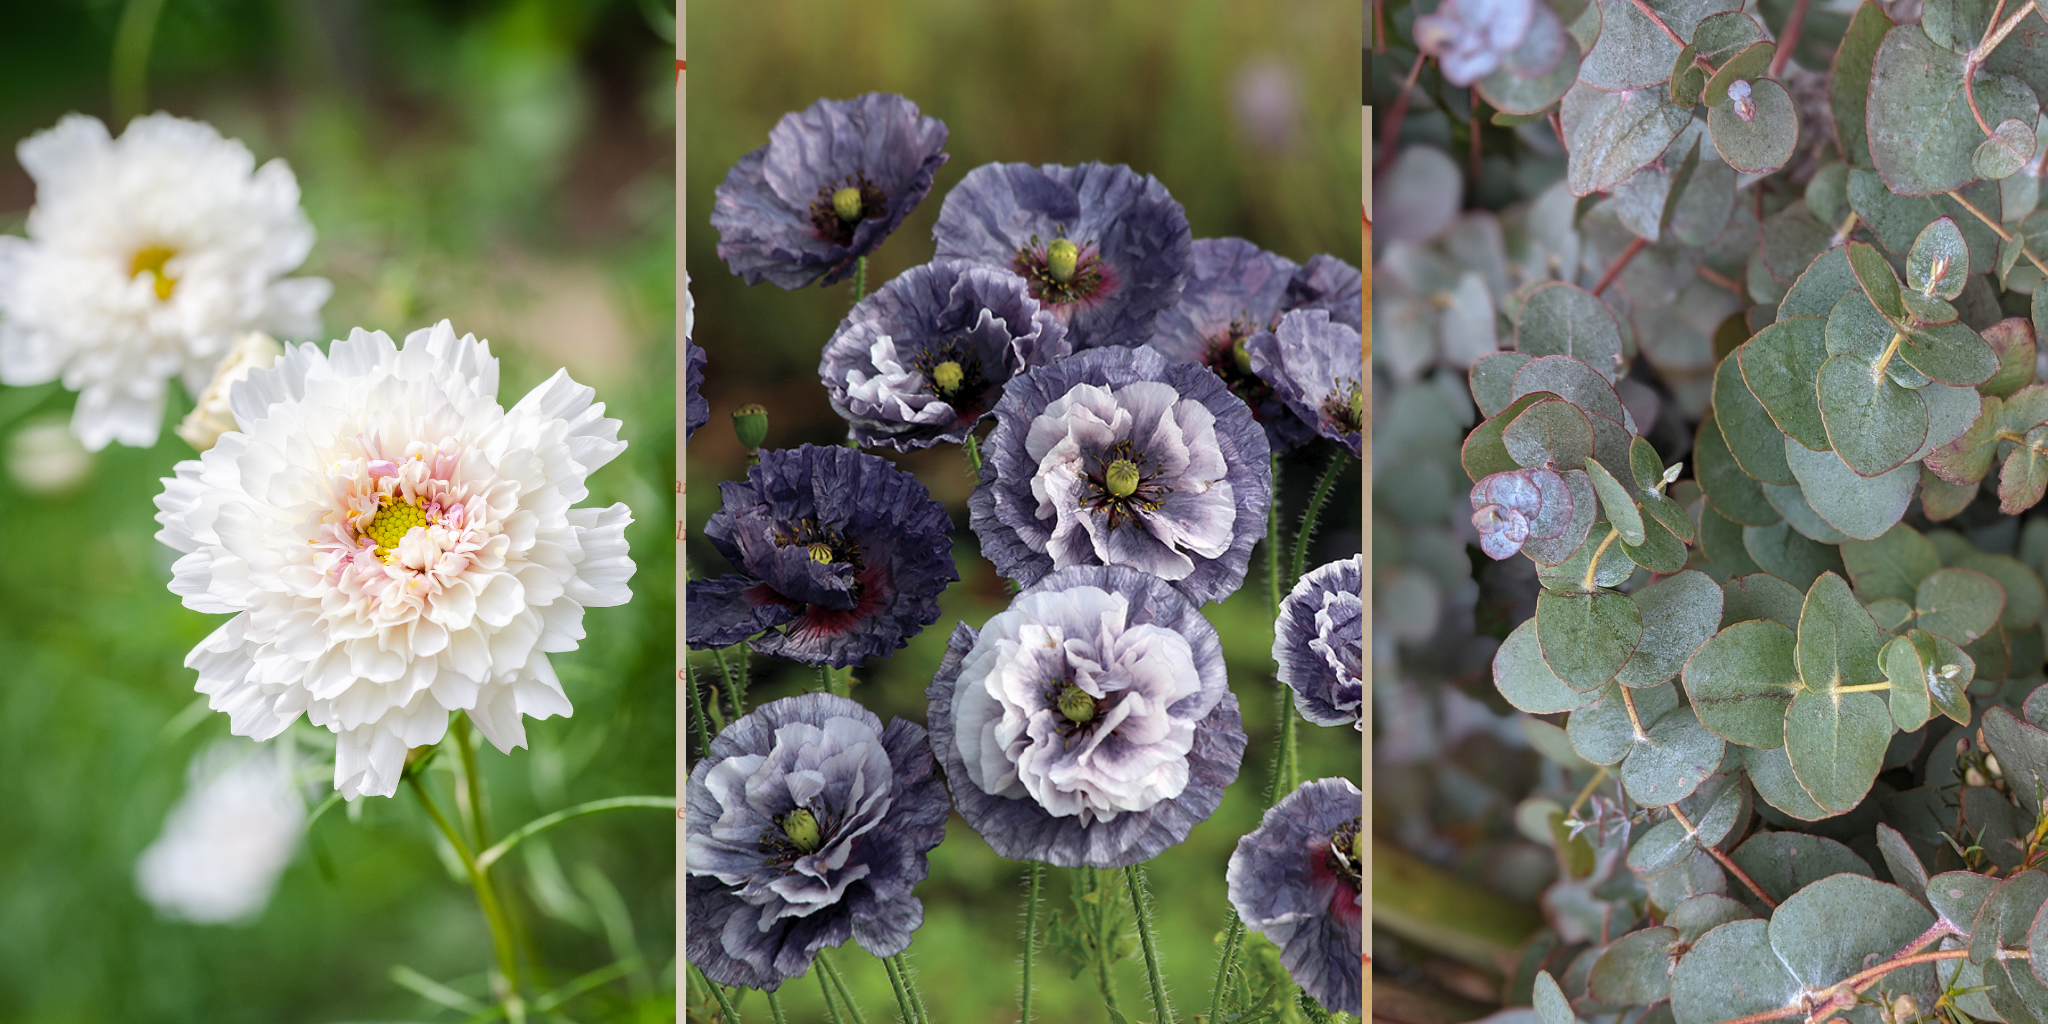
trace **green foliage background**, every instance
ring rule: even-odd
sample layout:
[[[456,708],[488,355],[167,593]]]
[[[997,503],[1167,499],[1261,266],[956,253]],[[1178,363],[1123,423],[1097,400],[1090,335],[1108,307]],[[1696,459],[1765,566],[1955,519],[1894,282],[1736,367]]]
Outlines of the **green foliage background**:
[[[790,293],[766,284],[749,289],[718,260],[709,216],[714,190],[741,155],[763,144],[778,117],[816,101],[880,90],[903,94],[950,127],[949,159],[928,197],[869,262],[869,289],[932,257],[931,230],[945,193],[971,169],[985,162],[1122,163],[1157,176],[1186,208],[1195,237],[1240,236],[1298,262],[1325,251],[1359,266],[1354,220],[1360,145],[1352,89],[1360,73],[1357,26],[1348,7],[1309,0],[1245,6],[1210,0],[1164,8],[1134,0],[1022,0],[966,5],[937,0],[853,6],[777,0],[699,6],[691,23],[686,255],[696,304],[695,339],[708,353],[705,389],[712,417],[690,450],[688,512],[692,573],[715,577],[728,567],[695,533],[718,505],[717,481],[741,477],[747,463],[729,425],[734,407],[760,401],[772,412],[768,447],[844,443],[845,425],[830,409],[816,373],[819,351],[853,301],[851,283]],[[1220,932],[1227,918],[1223,868],[1238,837],[1257,826],[1270,769],[1276,708],[1262,562],[1255,556],[1246,588],[1207,611],[1219,630],[1251,742],[1240,777],[1213,818],[1148,866],[1165,974],[1179,1013],[1206,1011]],[[926,916],[909,953],[935,1020],[966,1022],[1014,1020],[1021,948],[1024,864],[1000,859],[955,815],[919,890]],[[925,720],[924,694],[955,620],[978,625],[1007,605],[1007,592],[966,529],[970,469],[955,445],[902,455],[879,452],[918,476],[954,514],[961,579],[942,599],[942,617],[894,658],[856,671],[855,697],[883,716]],[[1104,1020],[1091,975],[1067,979],[1075,962],[1048,948],[1037,958],[1033,1020]],[[1301,777],[1359,777],[1359,734],[1301,724]],[[1356,468],[1336,488],[1310,566],[1360,550]],[[871,1020],[893,1016],[894,998],[881,963],[851,944],[833,954]],[[749,705],[817,687],[813,669],[756,658]],[[1332,448],[1320,443],[1283,467],[1288,536]],[[1244,95],[1275,75],[1291,83],[1295,115],[1278,119],[1239,114]],[[1150,1012],[1142,958],[1135,949],[1116,969],[1120,1006],[1135,1019]],[[815,979],[785,985],[783,1003],[793,1022],[824,1020]],[[1071,914],[1067,870],[1047,869],[1042,923],[1052,911]],[[713,1019],[709,995],[692,992],[689,1012]],[[738,1009],[766,1020],[765,1002],[747,994]]]
[[[503,361],[506,404],[565,364],[621,419],[630,450],[591,480],[591,503],[632,506],[633,603],[590,612],[582,650],[553,657],[577,713],[529,726],[530,750],[481,753],[497,831],[583,799],[672,792],[674,703],[670,672],[674,590],[667,503],[673,462],[673,89],[662,3],[556,1],[332,3],[166,0],[150,56],[148,107],[208,120],[257,154],[289,160],[320,238],[303,270],[334,281],[322,342],[357,325],[402,335],[445,317],[491,341]],[[193,451],[167,429],[152,450],[109,448],[75,490],[42,496],[0,473],[0,889],[0,1020],[255,1022],[461,1019],[392,980],[397,964],[479,997],[491,946],[470,890],[435,851],[432,827],[411,798],[363,800],[318,821],[263,916],[243,927],[166,923],[136,893],[132,867],[182,789],[186,760],[229,730],[195,698],[184,654],[223,619],[188,611],[165,588],[175,554],[152,539],[158,480]],[[499,869],[533,927],[556,984],[637,951],[647,965],[566,1008],[574,1020],[673,1018],[675,858],[672,825],[660,812],[622,811],[574,821]],[[121,2],[10,3],[0,15],[0,139],[20,139],[74,109],[109,120],[109,59]],[[52,386],[0,389],[0,442],[26,424],[67,418],[74,396]],[[0,162],[0,229],[20,233],[33,185],[11,158]]]

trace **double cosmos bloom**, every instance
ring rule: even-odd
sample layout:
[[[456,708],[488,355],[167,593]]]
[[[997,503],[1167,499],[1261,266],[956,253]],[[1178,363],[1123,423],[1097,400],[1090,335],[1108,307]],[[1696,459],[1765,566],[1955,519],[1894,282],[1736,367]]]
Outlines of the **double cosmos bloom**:
[[[337,734],[335,785],[346,797],[394,794],[410,748],[439,742],[452,711],[464,711],[500,751],[525,744],[523,717],[567,716],[573,709],[546,655],[577,648],[585,608],[624,604],[634,567],[624,539],[628,507],[574,508],[589,495],[584,480],[626,449],[591,390],[559,371],[508,410],[497,403],[498,365],[487,344],[442,324],[408,335],[402,350],[382,333],[357,330],[326,353],[307,343],[232,386],[229,399],[239,430],[225,434],[198,460],[181,462],[157,499],[160,541],[181,552],[170,588],[196,611],[234,615],[187,656],[212,707],[231,715],[234,733],[264,740],[277,735],[301,715]]]

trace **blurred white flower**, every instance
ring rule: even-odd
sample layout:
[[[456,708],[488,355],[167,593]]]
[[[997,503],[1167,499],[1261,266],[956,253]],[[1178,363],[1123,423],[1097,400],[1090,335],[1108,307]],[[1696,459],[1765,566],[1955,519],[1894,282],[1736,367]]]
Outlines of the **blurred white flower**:
[[[229,390],[236,426],[196,461],[181,462],[158,499],[159,540],[182,552],[169,588],[195,611],[236,614],[186,658],[212,708],[232,715],[234,733],[262,740],[275,736],[300,715],[338,734],[334,785],[347,797],[394,794],[408,749],[440,741],[451,711],[463,710],[501,751],[525,744],[523,717],[569,716],[572,708],[546,656],[578,647],[584,608],[624,604],[634,567],[623,534],[631,518],[628,507],[570,508],[588,497],[585,478],[626,448],[591,390],[559,371],[507,411],[497,402],[498,366],[487,345],[442,323],[408,335],[402,351],[382,332],[355,331],[325,354],[311,344],[290,347],[272,368],[253,371]]]
[[[1445,0],[1433,13],[1417,17],[1414,27],[1415,42],[1423,52],[1438,59],[1444,78],[1457,86],[1467,86],[1497,70],[1506,57],[1524,42],[1536,17],[1535,0]]]
[[[37,201],[28,218],[26,238],[0,235],[0,383],[25,386],[57,379],[79,394],[71,426],[89,450],[114,442],[147,447],[159,437],[168,378],[181,375],[189,392],[199,393],[239,332],[258,329],[285,336],[309,336],[318,332],[318,312],[332,290],[325,279],[283,277],[303,262],[314,240],[291,169],[280,159],[257,168],[249,149],[206,124],[161,114],[136,119],[118,140],[95,118],[74,114],[19,144],[16,155],[37,184]]]
[[[90,471],[94,456],[82,446],[61,420],[44,420],[30,422],[16,430],[8,441],[7,467],[16,482],[26,491],[39,494],[53,494],[68,490],[83,480]]]
[[[141,895],[166,917],[207,924],[232,922],[256,917],[267,904],[280,877],[297,849],[309,813],[294,781],[293,747],[286,743],[263,749],[241,741],[224,741],[206,749],[188,767],[186,792],[166,817],[162,831],[136,862],[136,879]]]
[[[283,347],[268,335],[258,331],[249,331],[237,336],[234,348],[216,367],[211,381],[199,396],[194,407],[176,429],[177,434],[202,453],[213,446],[221,434],[237,428],[229,403],[229,392],[232,384],[247,377],[251,371],[270,367],[283,352]]]

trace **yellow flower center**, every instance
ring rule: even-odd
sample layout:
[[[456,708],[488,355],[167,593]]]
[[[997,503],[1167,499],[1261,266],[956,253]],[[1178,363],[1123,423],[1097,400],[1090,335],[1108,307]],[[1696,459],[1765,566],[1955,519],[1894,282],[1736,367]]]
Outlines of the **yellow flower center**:
[[[863,207],[860,190],[856,187],[848,186],[833,192],[832,199],[833,210],[841,220],[850,222],[860,219]]]
[[[1254,373],[1247,345],[1247,338],[1239,337],[1232,343],[1231,352],[1234,365],[1241,374],[1250,375]]]
[[[957,361],[948,360],[939,364],[933,368],[932,375],[933,382],[942,394],[951,394],[959,388],[964,378],[964,370]]]
[[[1140,480],[1139,468],[1132,461],[1125,459],[1118,459],[1111,462],[1105,472],[1105,488],[1111,496],[1121,498],[1131,496],[1138,487]]]
[[[159,300],[169,300],[177,281],[165,274],[164,267],[168,260],[177,254],[167,247],[155,246],[140,251],[134,256],[131,266],[131,279],[146,272],[154,276],[154,291]]]
[[[1049,246],[1047,252],[1047,268],[1050,275],[1057,282],[1065,283],[1073,277],[1078,265],[1078,247],[1070,240],[1062,238],[1053,241]]]
[[[805,853],[815,852],[820,846],[822,842],[821,830],[813,813],[806,809],[796,808],[783,817],[780,824],[784,833],[799,850]]]
[[[429,523],[424,509],[415,502],[393,497],[384,500],[367,527],[363,527],[362,534],[377,545],[376,555],[388,565],[393,559],[400,542],[414,527],[425,527]]]
[[[821,564],[831,564],[834,560],[834,555],[831,546],[822,542],[809,544],[808,549],[809,556],[812,561]]]

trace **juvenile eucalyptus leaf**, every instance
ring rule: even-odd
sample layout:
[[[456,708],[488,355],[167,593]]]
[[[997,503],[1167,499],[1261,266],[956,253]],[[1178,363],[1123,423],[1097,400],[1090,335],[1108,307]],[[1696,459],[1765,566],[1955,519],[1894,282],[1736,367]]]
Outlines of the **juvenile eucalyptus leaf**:
[[[1588,978],[1588,993],[1592,998],[1611,1005],[1646,1005],[1668,999],[1670,992],[1670,954],[1678,939],[1678,931],[1668,927],[1652,927],[1627,934],[1606,947],[1594,964]],[[1694,848],[1689,843],[1684,846],[1688,851]]]
[[[1686,566],[1689,556],[1685,543],[1657,518],[1645,517],[1643,523],[1646,541],[1640,545],[1630,544],[1624,538],[1618,544],[1633,562],[1655,573],[1665,574],[1678,572]]]
[[[1876,830],[1878,847],[1895,884],[1917,899],[1926,902],[1929,877],[1917,854],[1899,831],[1885,824],[1879,824]]]
[[[1531,76],[1517,75],[1506,66],[1480,79],[1475,85],[1483,99],[1502,115],[1534,115],[1546,110],[1559,101],[1576,80],[1583,54],[1578,40],[1562,30],[1557,62],[1546,72]],[[1539,17],[1550,13],[1538,4]]]
[[[1929,423],[1926,405],[1915,392],[1899,386],[1887,375],[1873,373],[1872,365],[1852,355],[1836,355],[1823,364],[1818,380],[1818,400],[1832,449],[1860,476],[1877,476],[1900,466],[1923,445]]]
[[[1608,520],[1620,534],[1623,543],[1641,545],[1645,540],[1645,526],[1641,511],[1625,486],[1621,483],[1598,462],[1591,462],[1586,468],[1594,489],[1599,498],[1600,508]]]
[[[1560,398],[1534,403],[1513,420],[1503,432],[1502,441],[1509,454],[1519,466],[1529,468],[1582,469],[1592,456],[1594,447],[1593,428],[1583,412]]]
[[[1893,728],[1891,716],[1883,699],[1873,692],[1846,693],[1805,690],[1794,697],[1785,717],[1785,750],[1796,778],[1816,804],[1834,813],[1848,813],[1860,804],[1880,770]]]
[[[1612,383],[1621,367],[1622,343],[1619,329],[1605,306],[1589,293],[1570,284],[1555,283],[1537,287],[1524,301],[1516,326],[1515,349],[1532,356],[1566,355],[1579,359]]]
[[[1758,78],[1747,81],[1737,78],[1722,87],[1738,94],[1745,83],[1752,94],[1748,97],[1733,94],[1729,102],[1708,109],[1708,126],[1717,150],[1729,166],[1743,173],[1758,174],[1773,172],[1789,161],[1798,142],[1799,124],[1795,106],[1787,89],[1772,78]],[[1767,48],[1772,44],[1761,43],[1744,54]],[[1706,94],[1711,97],[1716,84],[1710,79]],[[1762,57],[1768,63],[1768,51]]]
[[[1674,818],[1668,818],[1643,831],[1630,848],[1626,863],[1629,870],[1640,876],[1646,877],[1662,873],[1679,865],[1701,847],[1694,843],[1691,833]]]
[[[1463,468],[1474,483],[1496,473],[1512,471],[1521,468],[1505,445],[1504,436],[1507,427],[1525,410],[1539,401],[1560,397],[1539,391],[1517,396],[1496,415],[1482,422],[1467,435],[1462,445],[1460,457]]]
[[[1603,92],[1583,79],[1610,38],[1604,31],[1600,42],[1581,70],[1582,79],[1564,95],[1561,109],[1569,156],[1568,179],[1573,195],[1582,196],[1610,190],[1662,154],[1692,118],[1690,112],[1671,103],[1667,90],[1634,87],[1634,91]],[[1655,80],[1641,85],[1661,84],[1678,47],[1663,41],[1670,49],[1661,59]],[[1628,0],[1602,0],[1604,15],[1618,9],[1634,11]]]
[[[1622,763],[1619,774],[1628,797],[1642,804],[1659,805],[1675,802],[1689,796],[1721,763],[1725,750],[1723,739],[1705,728],[1689,707],[1679,707],[1667,713],[1648,729],[1648,739],[1638,743]]]
[[[1938,298],[1928,298],[1910,289],[1900,294],[1908,314],[1915,323],[1926,325],[1940,325],[1953,323],[1960,318],[1960,312],[1953,304]]]
[[[1615,680],[1629,687],[1647,687],[1668,681],[1678,674],[1688,659],[1717,630],[1722,610],[1722,589],[1702,572],[1685,570],[1646,586],[1629,596],[1639,608],[1642,633],[1633,653],[1617,674]]]
[[[1552,672],[1569,686],[1584,693],[1592,691],[1614,677],[1636,647],[1643,633],[1642,617],[1637,605],[1625,595],[1609,592],[1562,594],[1545,592],[1538,597],[1536,617],[1540,649]]]
[[[1798,832],[1760,832],[1746,840],[1731,854],[1732,858],[1781,908],[1793,895],[1813,883],[1831,876],[1846,874],[1872,880],[1873,873],[1868,863],[1842,843],[1821,836]],[[1761,907],[1745,886],[1737,889],[1735,895],[1754,910]]]
[[[1969,250],[1961,230],[1952,218],[1944,216],[1933,221],[1919,233],[1910,251],[1907,262],[1908,288],[1926,297],[1953,300],[1959,296],[1968,273],[1970,262]]]
[[[1782,624],[1790,630],[1796,630],[1805,595],[1791,584],[1767,573],[1759,572],[1733,577],[1722,585],[1724,597],[1723,627],[1744,621],[1766,619]]]
[[[1785,453],[1810,507],[1832,526],[1852,538],[1867,539],[1880,536],[1903,517],[1918,479],[1917,466],[1903,465],[1878,476],[1866,478],[1856,473],[1833,451],[1811,451],[1789,438]]]
[[[1839,224],[1851,210],[1848,195],[1850,166],[1842,161],[1830,161],[1816,170],[1808,182],[1804,198],[1811,213],[1824,224]]]
[[[1829,315],[1825,336],[1830,356],[1849,355],[1873,369],[1882,362],[1886,375],[1895,383],[1905,388],[1922,389],[1930,383],[1929,379],[1904,360],[1896,358],[1896,346],[1904,342],[1903,329],[1880,313],[1861,289],[1851,289],[1843,295]],[[1902,292],[1902,301],[1911,292]]]
[[[1537,559],[1539,580],[1545,589],[1563,592],[1616,587],[1627,581],[1635,569],[1634,564],[1621,549],[1619,543],[1604,544],[1613,527],[1606,523],[1593,523],[1568,558],[1560,563],[1549,564]],[[1600,568],[1593,575],[1591,589],[1586,584],[1589,562],[1596,553],[1600,558]],[[1584,485],[1586,495],[1591,496],[1590,483]],[[1526,543],[1523,551],[1529,551]]]
[[[1765,269],[1777,285],[1792,286],[1828,248],[1836,244],[1833,225],[1823,224],[1813,216],[1803,200],[1797,200],[1765,218],[1761,230],[1761,253]]]
[[[1532,617],[1517,627],[1502,644],[1493,659],[1492,668],[1495,685],[1505,699],[1517,709],[1532,714],[1548,714],[1572,711],[1588,703],[1593,695],[1572,688],[1559,679],[1544,660],[1537,638],[1536,620]]]
[[[1745,550],[1764,571],[1781,578],[1795,586],[1808,586],[1823,572],[1844,570],[1836,546],[1822,544],[1800,535],[1787,524],[1782,522],[1767,526],[1744,526],[1743,539]]]
[[[1793,484],[1795,480],[1784,458],[1782,435],[1769,414],[1744,382],[1737,359],[1723,359],[1716,368],[1713,397],[1714,420],[1733,459],[1748,476],[1766,483]]]
[[[2040,816],[2044,803],[2044,795],[2048,795],[2048,732],[2020,720],[2004,707],[1994,707],[1985,713],[1982,724],[1983,739],[1997,760],[2010,790],[2031,817]]]
[[[2032,923],[2044,903],[2048,903],[2048,873],[2031,870],[2018,873],[2000,882],[1986,898],[1970,932],[1970,961],[1983,964],[1997,959],[2002,951],[2025,951]]]
[[[1534,1007],[1539,1024],[1579,1024],[1577,1016],[1553,976],[1546,970],[1541,970],[1536,975],[1533,997]]]
[[[1709,58],[1718,65],[1716,71],[1703,88],[1702,102],[1710,108],[1716,108],[1729,102],[1731,85],[1738,81],[1761,80],[1767,72],[1776,48],[1771,41],[1758,41],[1723,59]]]
[[[1920,628],[1966,645],[1988,632],[1998,621],[2005,602],[2004,588],[1988,575],[1974,570],[1959,568],[1944,568],[1921,580],[1915,596],[1916,621]]]
[[[1706,70],[1697,65],[1695,49],[1689,45],[1682,49],[1674,60],[1670,75],[1669,90],[1672,102],[1683,109],[1691,109],[1699,104],[1708,76]]]
[[[1815,803],[1798,781],[1791,768],[1783,745],[1771,748],[1737,747],[1745,772],[1750,779],[1758,797],[1782,814],[1802,821],[1816,821],[1831,817],[1830,812]],[[1761,904],[1754,906],[1761,911]]]
[[[1867,606],[1872,617],[1879,627],[1892,632],[1897,632],[1913,618],[1914,612],[1909,602],[1893,598],[1880,598]]]
[[[1928,434],[1920,449],[1907,461],[1919,462],[1943,446],[1964,435],[1975,422],[1982,405],[1982,397],[1976,390],[1934,382],[1930,382],[1916,391],[1928,409],[1929,417]]]
[[[1770,944],[1791,974],[1810,989],[1823,989],[1859,972],[1874,961],[1890,957],[1934,924],[1933,914],[1899,887],[1856,874],[1844,874],[1820,879],[1785,900],[1773,915],[1769,928]],[[1915,966],[1891,973],[1886,982],[1897,989],[1919,989],[1909,972],[1925,974],[1924,982],[1932,982],[1932,966]]]
[[[1727,517],[1702,498],[1698,505],[1699,533],[1699,548],[1712,566],[1732,576],[1766,575],[1750,556],[1743,542],[1743,526]]]
[[[2009,627],[2016,629],[2027,627],[2039,621],[2044,610],[2048,610],[2048,593],[2037,573],[2010,555],[1973,551],[1956,561],[1957,567],[1981,572],[1997,581],[2004,590],[2006,601],[1999,620]]]
[[[1800,676],[1806,689],[1817,694],[1827,694],[1841,687],[1872,683],[1884,679],[1877,657],[1885,639],[1843,579],[1832,572],[1821,575],[1809,589],[1801,613],[1796,642],[1796,655]]]
[[[1866,135],[1865,115],[1876,52],[1893,23],[1880,5],[1865,3],[1858,6],[1842,39],[1829,75],[1828,90],[1838,143],[1847,160],[1858,168],[1873,167]]]
[[[1708,501],[1720,514],[1737,523],[1755,526],[1766,526],[1779,521],[1783,517],[1768,501],[1758,481],[1745,471],[1730,452],[1717,416],[1702,422],[1695,439],[1694,470]],[[1779,458],[1783,460],[1785,438],[1773,427],[1767,427]],[[1723,365],[1733,365],[1732,358]],[[1786,475],[1791,477],[1788,465]]]
[[[1874,246],[1859,242],[1850,242],[1847,247],[1847,258],[1859,286],[1879,312],[1895,323],[1904,319],[1904,311],[1900,297],[1900,286],[1892,266]]]
[[[1991,180],[2008,178],[2017,173],[2030,161],[2035,151],[2035,134],[2031,123],[2020,118],[2010,117],[1998,123],[1993,130],[1993,135],[1979,144],[1973,155],[1973,167],[1978,177]]]
[[[1876,168],[1892,191],[1905,197],[1945,193],[1979,178],[1972,159],[1982,136],[1964,94],[1964,58],[1932,41],[1919,26],[1903,25],[1887,33],[1874,59],[1868,106],[1869,145]],[[2003,76],[1984,76],[1974,84],[1976,107],[1988,123],[1995,124],[2009,117],[2028,118],[2040,108],[2025,85]]]
[[[1922,479],[1922,493],[1923,511],[1930,521],[1939,522],[1952,518],[1958,514],[1974,500],[1979,488],[1977,483],[1962,485],[1950,483],[1923,466]]]
[[[1999,491],[2001,513],[2015,515],[2039,503],[2048,488],[2048,428],[2036,427],[2027,432],[2007,457],[2001,469]]]
[[[1928,881],[1926,890],[1930,905],[1941,919],[1955,926],[1960,933],[1969,935],[1986,901],[1998,884],[1998,880],[1978,873],[1966,871],[1950,871],[1934,875]]]
[[[1942,324],[1917,324],[1906,330],[1899,346],[1898,356],[1931,379],[1952,385],[1973,387],[1990,379],[2000,369],[1997,355],[1975,330],[1960,322]]]
[[[1965,237],[1970,251],[1970,274],[1989,273],[1994,267],[2000,236],[1948,194],[1919,197],[1896,195],[1888,189],[1877,172],[1858,168],[1850,171],[1849,196],[1861,224],[1868,228],[1887,252],[1904,260],[1921,230],[1938,217],[1947,216],[1955,220]],[[1995,222],[2003,209],[2000,184],[1993,182],[1980,182],[1957,189],[1956,193]]]
[[[1760,920],[1738,920],[1720,925],[1702,935],[1676,965],[1672,978],[1671,1008],[1676,1024],[1710,1024],[1774,1010],[1790,1004],[1802,987],[1770,948],[1767,923]]]
[[[1538,392],[1547,392],[1563,398],[1590,415],[1628,424],[1632,422],[1610,381],[1589,365],[1571,356],[1545,356],[1532,360],[1517,370],[1511,396],[1516,399]]]
[[[1683,543],[1691,543],[1696,539],[1693,519],[1680,504],[1660,493],[1646,491],[1641,494],[1640,507],[1655,522],[1660,525],[1677,540]]]
[[[1629,752],[1636,742],[1636,735],[1619,682],[1605,685],[1593,701],[1572,711],[1566,725],[1566,734],[1576,752],[1588,762],[1604,765],[1618,764]],[[1627,698],[1634,703],[1637,715],[1647,724],[1656,721],[1679,705],[1675,686],[1664,684],[1631,690]]]
[[[1717,68],[1753,44],[1767,39],[1763,28],[1749,13],[1738,10],[1727,10],[1722,13],[1710,14],[1698,21],[1697,27],[1690,37],[1692,47],[1703,60]]]
[[[1841,554],[1857,594],[1867,601],[1890,597],[1910,602],[1915,599],[1921,581],[1942,567],[1940,558],[1932,543],[1910,526],[1902,523],[1894,526],[1879,537],[1868,541],[1852,540],[1842,545]]]
[[[1979,414],[1968,429],[1956,439],[1938,447],[1925,458],[1926,467],[1941,478],[1957,485],[1975,484],[1987,476],[1996,454],[1999,434],[2005,427],[2006,419],[2004,404],[1999,398],[1987,396],[1981,401]]]
[[[1596,505],[1595,495],[1587,473],[1582,470],[1567,470],[1559,475],[1569,498],[1571,516],[1556,536],[1537,536],[1535,529],[1523,545],[1522,551],[1541,567],[1556,565],[1569,559],[1583,548],[1596,519]]]
[[[1715,927],[1732,921],[1752,919],[1755,915],[1737,900],[1726,896],[1709,894],[1693,897],[1673,907],[1665,922],[1678,932],[1680,942],[1690,945],[1697,943],[1700,937]]]
[[[1794,695],[1803,689],[1796,659],[1796,641],[1794,631],[1769,618],[1737,622],[1713,636],[1692,656],[1683,669],[1682,679],[1693,708],[1704,725],[1728,741],[1750,747],[1771,748],[1783,745],[1785,713]]]
[[[1933,713],[1928,686],[1929,675],[1939,670],[1934,661],[1931,635],[1915,629],[1912,634],[1893,637],[1881,651],[1880,662],[1891,688],[1888,694],[1890,710],[1897,728],[1903,731],[1917,730],[1927,722]]]
[[[2030,320],[2013,316],[1980,332],[1999,359],[1999,370],[1993,377],[1977,386],[1977,390],[1986,395],[2006,397],[2034,381],[2037,345],[2036,339]]]
[[[1826,358],[1826,318],[1792,318],[1768,326],[1736,351],[1743,381],[1767,411],[1780,431],[1810,450],[1825,450],[1829,444],[1817,397],[1817,377]]]
[[[1798,486],[1786,487],[1763,485],[1764,492],[1770,503],[1797,532],[1821,544],[1838,545],[1851,538],[1832,527],[1814,511],[1806,501],[1802,490]]]
[[[1774,319],[1782,320],[1797,316],[1828,316],[1841,297],[1856,286],[1854,275],[1847,261],[1846,250],[1831,234],[1829,240],[1830,246],[1809,262],[1780,302]]]
[[[1985,0],[1932,0],[1924,5],[1922,16],[1922,27],[1933,42],[1956,53],[1967,56],[1983,38],[1993,21],[1993,5]]]

